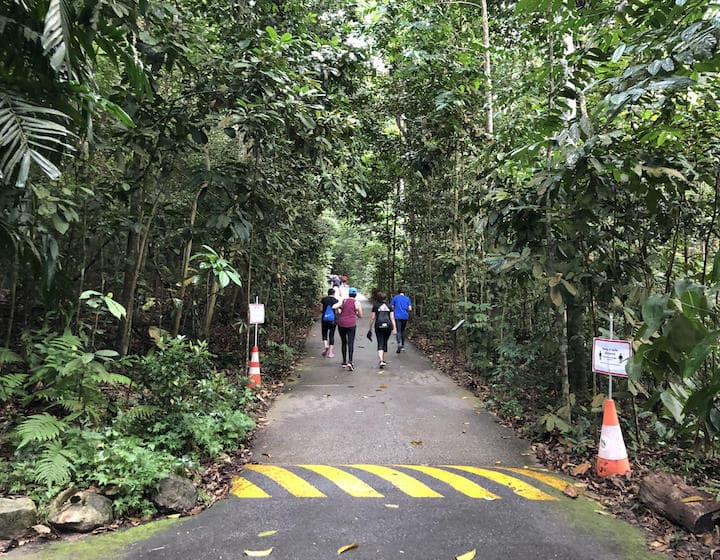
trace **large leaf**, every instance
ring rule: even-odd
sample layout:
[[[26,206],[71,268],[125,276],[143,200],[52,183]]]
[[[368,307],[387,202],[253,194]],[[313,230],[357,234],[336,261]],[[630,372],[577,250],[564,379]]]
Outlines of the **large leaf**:
[[[66,0],[51,0],[48,9],[45,19],[45,24],[42,39],[42,44],[46,54],[51,54],[51,66],[57,71],[66,70],[70,75],[74,74],[70,60],[70,18],[68,14],[68,8]]]
[[[57,121],[70,119],[67,115],[57,110],[30,104],[19,97],[6,92],[0,92],[0,145],[6,152],[0,161],[0,169],[6,182],[10,181],[12,176],[16,176],[15,187],[24,187],[27,181],[31,163],[35,163],[49,179],[59,179],[60,172],[56,165],[40,152],[53,152],[72,151],[73,147],[67,141],[74,136],[71,131]],[[53,116],[58,120],[50,120]]]

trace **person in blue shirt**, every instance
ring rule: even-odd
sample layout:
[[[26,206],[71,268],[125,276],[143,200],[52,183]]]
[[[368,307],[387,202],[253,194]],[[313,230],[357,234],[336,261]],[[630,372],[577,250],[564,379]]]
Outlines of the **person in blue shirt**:
[[[393,297],[391,301],[391,306],[396,323],[397,328],[396,337],[398,346],[396,352],[399,353],[404,350],[406,325],[409,318],[409,312],[412,311],[412,303],[409,297],[405,295],[405,289],[401,286],[398,290],[398,294]]]

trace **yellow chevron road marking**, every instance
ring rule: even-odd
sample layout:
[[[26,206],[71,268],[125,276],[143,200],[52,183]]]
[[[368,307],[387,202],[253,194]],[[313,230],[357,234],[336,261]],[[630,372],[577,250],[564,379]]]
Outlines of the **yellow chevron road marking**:
[[[459,492],[473,498],[479,498],[491,500],[499,499],[501,498],[468,479],[461,476],[435,467],[403,465],[396,465],[396,466],[421,472],[439,480],[449,485]]]
[[[497,467],[501,470],[509,471],[529,477],[538,480],[555,488],[563,492],[570,483],[562,478],[558,477],[538,471],[526,468],[522,469],[519,468]]]
[[[295,497],[312,498],[316,497],[321,498],[326,497],[326,495],[300,477],[285,468],[263,464],[261,465],[246,465],[246,469],[252,470],[261,473],[274,481],[284,488]]]
[[[377,465],[357,464],[350,465],[350,467],[368,472],[377,476],[389,482],[406,494],[415,498],[442,498],[443,496],[416,479],[404,473],[392,468]]]
[[[303,468],[307,469],[323,476],[335,484],[344,491],[354,497],[373,498],[380,498],[385,497],[367,484],[355,476],[335,467],[320,465],[297,465]]]
[[[271,496],[251,482],[241,477],[237,477],[233,479],[231,491],[232,494],[239,498],[270,498]]]
[[[557,498],[545,493],[521,480],[498,472],[486,469],[467,466],[461,466],[449,465],[445,467],[460,470],[478,475],[508,487],[516,494],[530,500],[557,500]]]

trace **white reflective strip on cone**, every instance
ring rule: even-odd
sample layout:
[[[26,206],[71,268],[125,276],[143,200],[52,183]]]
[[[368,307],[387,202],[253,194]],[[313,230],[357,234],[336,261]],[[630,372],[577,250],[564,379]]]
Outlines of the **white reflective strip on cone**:
[[[628,457],[624,443],[620,426],[610,426],[604,425],[601,431],[601,435],[599,444],[598,457],[609,460],[622,460]]]

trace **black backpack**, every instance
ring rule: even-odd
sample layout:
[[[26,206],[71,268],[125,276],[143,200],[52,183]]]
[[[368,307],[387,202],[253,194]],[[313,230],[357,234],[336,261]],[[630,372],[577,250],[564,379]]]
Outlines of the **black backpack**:
[[[382,303],[379,307],[376,313],[376,327],[379,329],[387,329],[392,327],[391,319],[390,314],[390,310],[386,303]]]

